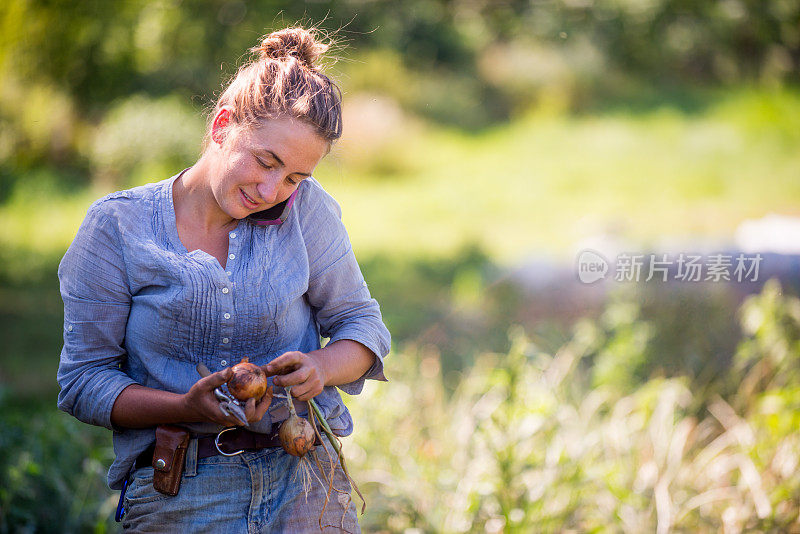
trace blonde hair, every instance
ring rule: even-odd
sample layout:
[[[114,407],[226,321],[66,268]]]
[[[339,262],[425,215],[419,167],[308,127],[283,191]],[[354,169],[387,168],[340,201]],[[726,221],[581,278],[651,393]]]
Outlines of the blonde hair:
[[[251,126],[262,120],[287,115],[304,121],[313,126],[321,137],[331,142],[342,136],[341,90],[315,63],[329,48],[331,44],[321,42],[317,37],[317,31],[313,28],[292,27],[273,32],[263,37],[259,45],[250,50],[255,57],[239,68],[235,76],[219,98],[210,115],[206,138],[207,144],[212,120],[222,107],[228,106],[233,109],[230,119],[231,126]]]

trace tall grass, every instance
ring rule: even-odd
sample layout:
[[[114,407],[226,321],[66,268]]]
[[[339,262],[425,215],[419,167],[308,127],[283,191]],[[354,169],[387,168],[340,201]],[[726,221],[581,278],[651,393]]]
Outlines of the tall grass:
[[[473,365],[454,372],[459,379],[444,381],[442,359],[434,344],[407,344],[386,359],[388,383],[369,383],[361,395],[345,399],[356,421],[356,433],[343,441],[350,469],[369,503],[361,524],[366,532],[439,533],[474,532],[785,532],[797,530],[800,507],[800,434],[800,299],[784,295],[777,283],[768,282],[761,294],[750,297],[739,310],[744,336],[727,371],[711,377],[716,387],[698,388],[687,377],[651,378],[642,382],[631,373],[629,383],[604,383],[596,357],[612,349],[637,361],[654,338],[609,334],[603,319],[578,321],[568,342],[548,352],[512,327],[508,352],[480,354]],[[105,470],[112,457],[109,433],[54,412],[49,395],[39,404],[15,400],[7,389],[0,392],[0,532],[105,532],[110,526],[116,494],[105,487]],[[642,321],[640,315],[618,313],[613,332],[633,331]]]
[[[438,355],[432,348],[411,348],[388,359],[390,383],[372,385],[348,403],[359,425],[354,442],[348,445],[353,469],[369,501],[364,526],[369,532],[785,532],[798,530],[800,438],[797,433],[800,381],[787,370],[798,368],[798,299],[781,297],[777,284],[767,284],[762,295],[750,298],[743,307],[745,324],[757,315],[761,332],[745,327],[748,335],[739,347],[750,363],[716,379],[734,385],[749,376],[758,376],[757,386],[735,389],[727,396],[698,397],[684,378],[654,379],[633,386],[627,394],[614,387],[591,386],[597,369],[587,364],[586,357],[598,350],[597,329],[588,321],[577,325],[572,339],[553,354],[543,352],[520,332],[512,332],[513,346],[506,354],[483,354],[450,396],[443,386]],[[768,363],[774,350],[785,354],[782,368]],[[644,349],[636,344],[628,349],[634,354]],[[697,402],[703,407],[698,416],[692,406]]]

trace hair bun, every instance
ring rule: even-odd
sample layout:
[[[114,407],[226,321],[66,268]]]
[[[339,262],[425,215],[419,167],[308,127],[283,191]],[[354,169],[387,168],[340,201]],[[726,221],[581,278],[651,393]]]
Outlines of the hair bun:
[[[309,30],[299,27],[294,27],[273,32],[265,36],[262,40],[260,46],[253,48],[254,52],[259,54],[261,59],[268,59],[279,60],[293,57],[309,67],[313,67],[315,61],[328,50],[329,45],[319,42],[316,38],[314,30]]]

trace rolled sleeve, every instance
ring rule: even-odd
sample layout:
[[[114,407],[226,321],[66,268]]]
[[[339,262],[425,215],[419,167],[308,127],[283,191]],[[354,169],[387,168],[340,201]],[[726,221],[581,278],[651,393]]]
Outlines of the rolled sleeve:
[[[112,429],[111,413],[115,400],[122,390],[135,382],[121,370],[120,365],[126,356],[123,345],[131,298],[124,267],[124,259],[116,226],[95,204],[90,209],[69,249],[60,263],[58,273],[62,298],[64,303],[64,341],[57,378],[61,389],[58,398],[58,408],[84,422]]]
[[[309,256],[309,277],[308,300],[314,311],[321,335],[330,338],[330,342],[346,339],[361,343],[375,354],[375,361],[369,370],[355,381],[337,386],[344,392],[353,395],[361,392],[366,379],[386,381],[383,358],[390,352],[391,336],[383,321],[378,303],[371,295],[357,262],[341,219],[341,212],[337,203],[315,183],[318,189],[313,207],[304,213],[303,227],[309,230],[303,232],[304,236],[312,236],[305,240]]]

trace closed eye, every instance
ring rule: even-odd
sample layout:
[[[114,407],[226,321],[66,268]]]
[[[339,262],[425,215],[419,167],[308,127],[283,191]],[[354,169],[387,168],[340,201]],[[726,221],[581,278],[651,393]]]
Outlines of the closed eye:
[[[274,166],[266,162],[260,158],[256,156],[254,156],[258,163],[261,167],[267,170],[273,170]],[[300,182],[288,176],[285,178],[290,185],[295,186]]]

